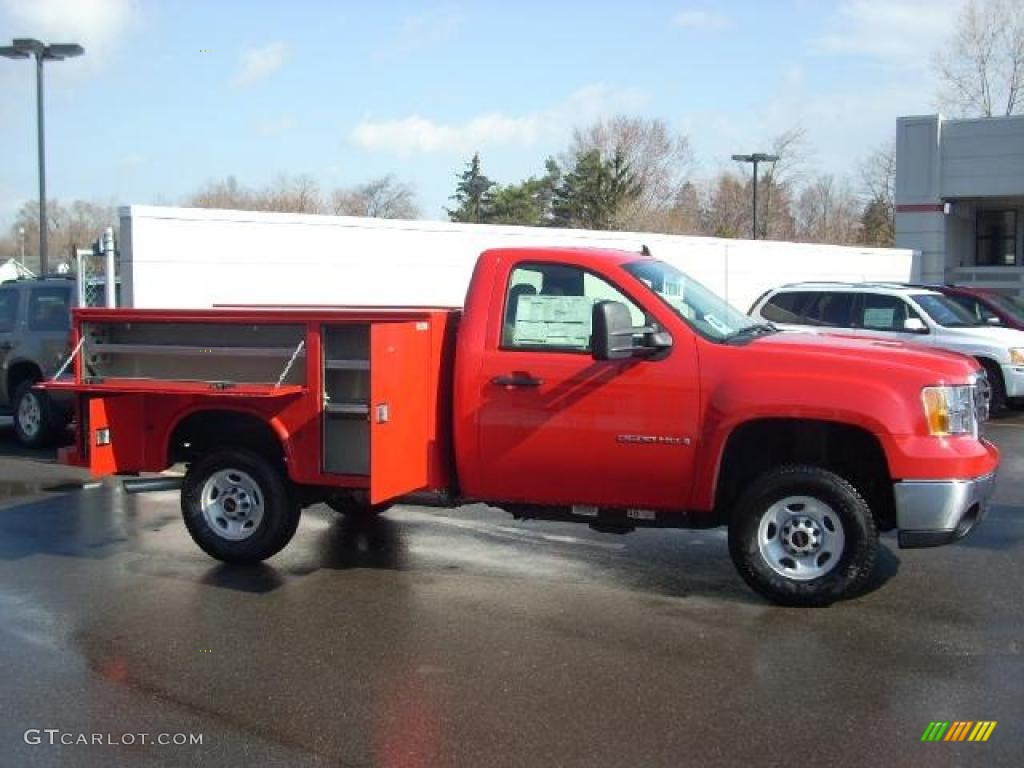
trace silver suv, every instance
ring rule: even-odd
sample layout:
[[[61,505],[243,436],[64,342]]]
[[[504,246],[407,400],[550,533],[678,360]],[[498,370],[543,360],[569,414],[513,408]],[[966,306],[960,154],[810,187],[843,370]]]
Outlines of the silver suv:
[[[0,284],[0,409],[13,416],[14,428],[18,441],[29,447],[40,447],[49,443],[65,429],[71,417],[71,399],[63,397],[53,398],[31,387],[37,382],[53,376],[69,353],[70,310],[76,302],[75,282],[71,279],[57,277],[11,281]]]
[[[990,325],[981,321],[950,298],[927,288],[895,284],[800,283],[780,287],[764,294],[753,305],[749,314],[781,327],[901,341],[956,352],[974,357],[985,369],[991,388],[990,407],[995,411],[1001,410],[1009,400],[1017,401],[1024,396],[1024,331]]]

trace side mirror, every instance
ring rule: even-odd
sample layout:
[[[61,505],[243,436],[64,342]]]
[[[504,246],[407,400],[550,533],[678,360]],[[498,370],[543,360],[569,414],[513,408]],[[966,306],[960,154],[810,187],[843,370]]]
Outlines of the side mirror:
[[[1002,326],[1003,324],[1002,320],[997,316],[991,316],[985,321],[988,325],[995,326]]]
[[[620,302],[610,301],[599,301],[592,308],[592,355],[595,360],[615,360],[631,358],[634,354],[632,317],[626,305]]]
[[[928,331],[926,324],[919,318],[907,318],[904,322],[904,330],[913,333],[927,333]]]

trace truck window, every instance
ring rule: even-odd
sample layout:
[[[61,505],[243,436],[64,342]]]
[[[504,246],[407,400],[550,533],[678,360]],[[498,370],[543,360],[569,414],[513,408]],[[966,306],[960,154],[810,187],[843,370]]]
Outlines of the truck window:
[[[554,264],[518,265],[511,273],[506,294],[501,348],[564,351],[590,351],[591,316],[593,306],[597,301],[611,300],[621,302],[629,308],[635,327],[644,327],[645,313],[608,282],[580,268]]]
[[[15,288],[0,289],[0,333],[12,332],[16,326],[19,295],[19,291]]]
[[[38,287],[31,290],[29,301],[28,325],[30,329],[42,331],[55,331],[70,330],[70,314],[69,310],[70,294],[70,288],[62,286],[54,287]]]
[[[835,292],[828,291],[819,293],[804,306],[802,312],[803,322],[809,325],[823,327],[842,328],[851,326],[853,298],[853,294],[846,292]]]

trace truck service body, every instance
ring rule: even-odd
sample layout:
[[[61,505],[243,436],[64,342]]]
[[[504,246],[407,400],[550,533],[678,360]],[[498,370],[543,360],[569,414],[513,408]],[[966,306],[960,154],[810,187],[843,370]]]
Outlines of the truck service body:
[[[982,518],[998,463],[997,450],[977,433],[986,412],[984,374],[968,357],[885,342],[775,331],[739,313],[673,268],[634,252],[572,248],[522,248],[485,251],[477,263],[463,308],[232,307],[207,310],[82,309],[74,312],[75,379],[41,385],[77,395],[77,439],[62,458],[99,474],[159,472],[185,461],[181,504],[187,528],[204,551],[227,561],[264,560],[288,544],[303,506],[323,502],[346,514],[371,514],[409,493],[430,492],[449,503],[483,500],[524,517],[577,520],[613,533],[644,526],[701,527],[728,525],[731,555],[745,581],[767,598],[786,604],[818,606],[858,590],[873,570],[879,530],[898,529],[900,546],[934,546],[965,536]]]

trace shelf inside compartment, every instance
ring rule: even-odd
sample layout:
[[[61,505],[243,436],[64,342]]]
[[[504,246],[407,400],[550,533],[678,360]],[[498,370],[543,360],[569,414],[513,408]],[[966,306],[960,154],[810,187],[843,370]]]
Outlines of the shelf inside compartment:
[[[367,322],[323,325],[322,334],[324,404],[323,413],[323,470],[328,473],[369,476],[370,471],[370,425],[369,418],[371,369],[370,352],[370,326]]]

